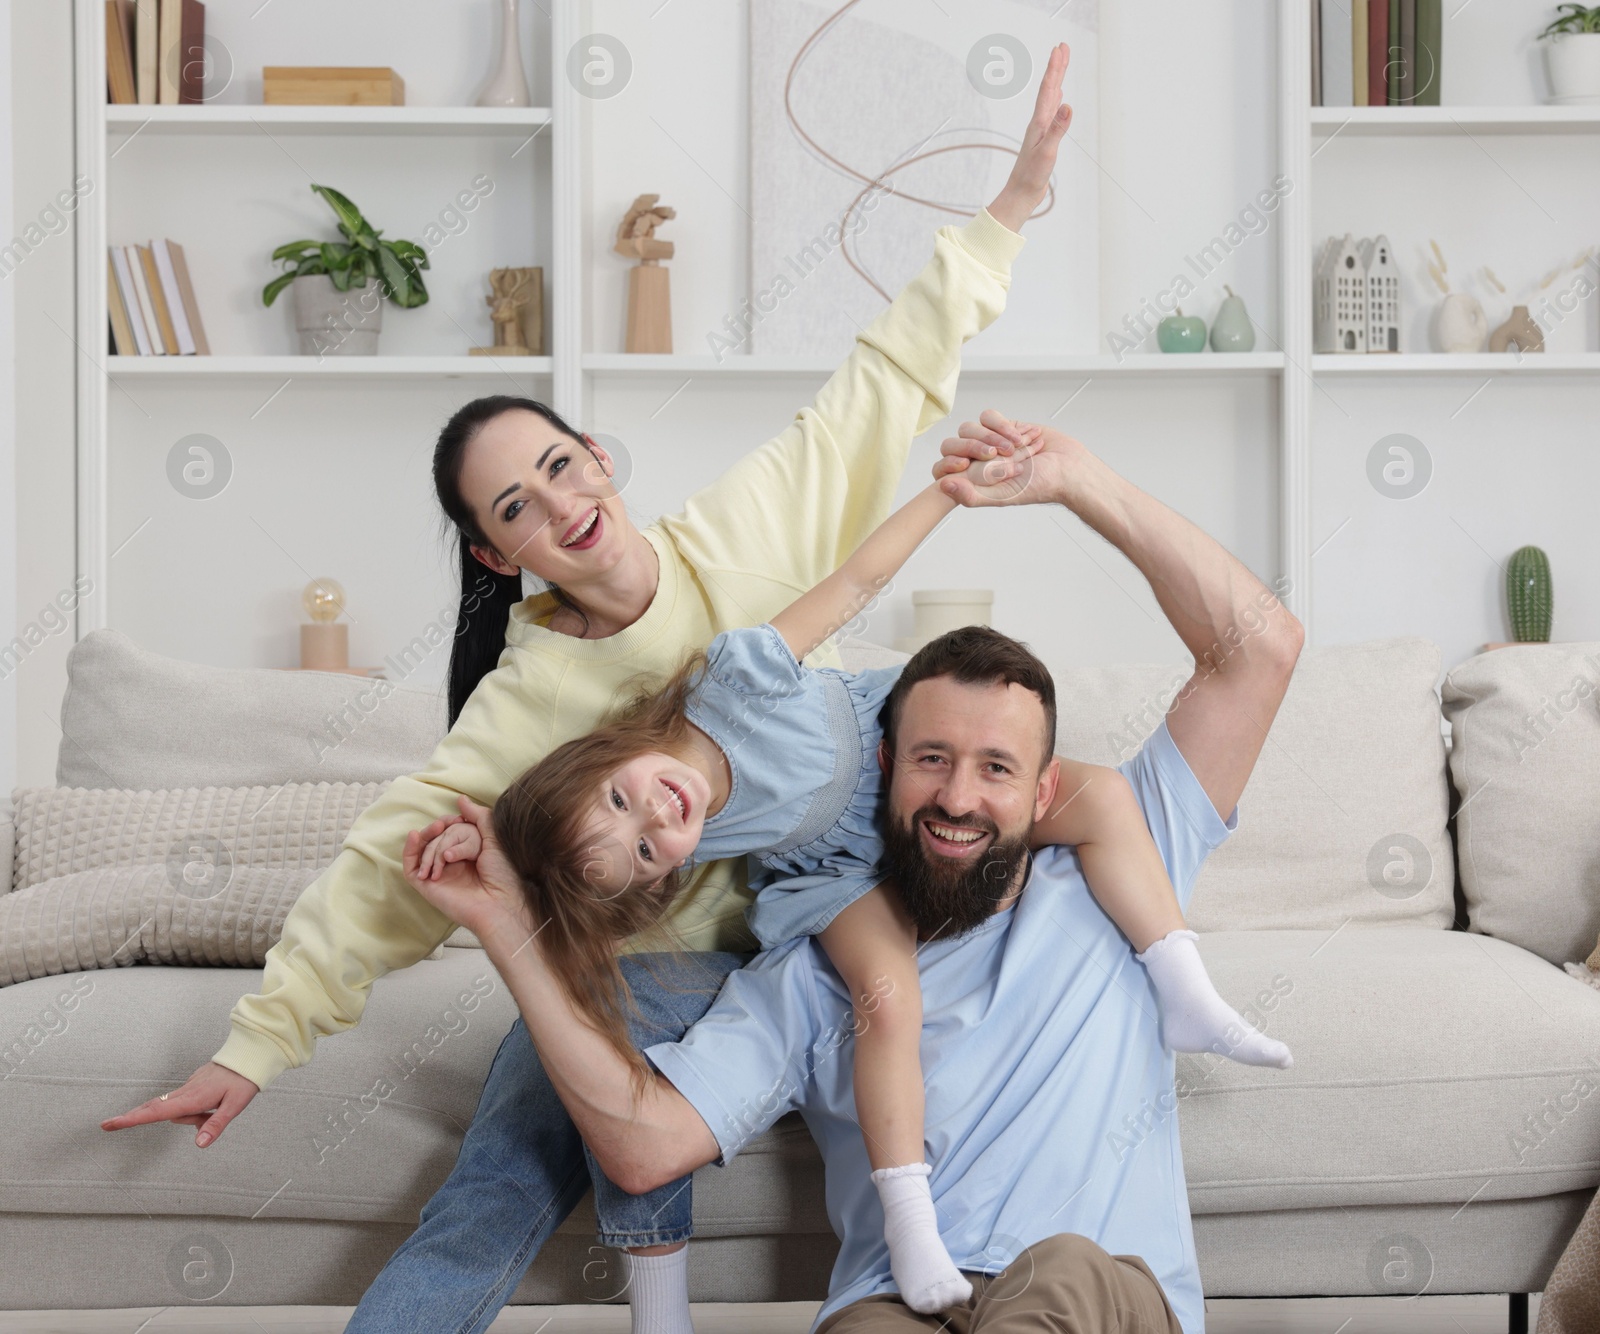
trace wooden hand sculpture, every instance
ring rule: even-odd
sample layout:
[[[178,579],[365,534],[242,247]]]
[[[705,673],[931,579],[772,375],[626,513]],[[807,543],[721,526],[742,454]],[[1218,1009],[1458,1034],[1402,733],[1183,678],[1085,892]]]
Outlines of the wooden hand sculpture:
[[[670,311],[669,273],[658,261],[673,257],[674,242],[656,239],[654,233],[661,223],[676,216],[675,209],[658,204],[659,194],[650,193],[637,195],[618,227],[614,249],[616,253],[634,257],[639,261],[630,271],[625,350],[630,353],[670,353],[672,349]]]

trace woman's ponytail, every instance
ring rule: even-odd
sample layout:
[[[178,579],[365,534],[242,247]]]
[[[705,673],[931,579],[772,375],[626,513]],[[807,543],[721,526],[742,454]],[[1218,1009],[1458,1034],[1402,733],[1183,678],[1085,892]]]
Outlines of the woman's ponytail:
[[[436,495],[448,524],[456,533],[461,595],[448,675],[448,726],[453,727],[469,696],[481,680],[495,668],[504,649],[511,608],[523,599],[521,574],[499,575],[472,555],[471,546],[492,547],[461,491],[460,474],[466,447],[486,424],[508,410],[533,412],[580,445],[584,443],[582,435],[550,407],[533,399],[495,394],[474,400],[460,408],[441,430],[434,453],[433,472]],[[549,589],[561,603],[581,613],[561,591],[552,585]]]
[[[504,575],[491,570],[471,554],[472,538],[461,532],[458,544],[461,590],[457,623],[449,667],[448,698],[448,726],[453,727],[469,696],[483,677],[494,669],[504,649],[511,608],[524,599],[521,574]]]

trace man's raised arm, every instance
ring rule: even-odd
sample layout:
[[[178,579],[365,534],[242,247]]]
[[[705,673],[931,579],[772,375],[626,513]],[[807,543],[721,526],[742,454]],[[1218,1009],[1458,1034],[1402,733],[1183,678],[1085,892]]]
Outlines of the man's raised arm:
[[[1147,579],[1163,611],[1195,660],[1195,671],[1168,710],[1169,733],[1224,821],[1231,815],[1254,766],[1292,674],[1304,637],[1303,627],[1275,595],[1234,556],[1188,520],[1118,475],[1080,442],[1048,426],[1018,485],[977,489],[964,474],[968,460],[958,454],[974,440],[998,441],[1014,425],[1000,414],[987,410],[977,422],[961,426],[961,441],[948,440],[935,471],[948,493],[963,504],[1061,503],[1126,555]]]

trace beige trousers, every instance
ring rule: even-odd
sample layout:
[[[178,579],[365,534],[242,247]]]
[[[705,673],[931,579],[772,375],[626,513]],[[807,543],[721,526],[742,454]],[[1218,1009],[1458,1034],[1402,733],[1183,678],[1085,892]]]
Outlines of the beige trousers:
[[[1103,1334],[1182,1334],[1182,1329],[1155,1276],[1138,1255],[1110,1255],[1090,1239],[1071,1233],[1055,1235],[1021,1252],[1003,1273],[989,1276],[968,1272],[974,1291],[969,1301],[933,1316],[914,1313],[894,1294],[865,1297],[833,1314],[817,1328],[816,1334],[884,1334],[913,1330],[946,1331],[950,1334]]]

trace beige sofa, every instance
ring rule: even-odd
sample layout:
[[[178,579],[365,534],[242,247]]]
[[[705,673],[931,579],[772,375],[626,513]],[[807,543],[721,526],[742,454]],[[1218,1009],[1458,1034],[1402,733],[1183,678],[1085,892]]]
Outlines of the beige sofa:
[[[1417,638],[1305,651],[1241,805],[1238,830],[1203,869],[1190,909],[1206,960],[1223,994],[1296,1052],[1290,1072],[1180,1056],[1176,1097],[1203,1285],[1212,1296],[1539,1292],[1600,1179],[1600,995],[1560,967],[1587,955],[1600,928],[1600,825],[1594,814],[1600,731],[1592,688],[1600,645],[1516,647],[1473,658],[1439,682],[1439,650]],[[196,1151],[187,1127],[102,1133],[98,1120],[179,1083],[222,1043],[232,1001],[258,986],[259,970],[143,964],[43,977],[0,988],[0,1073],[6,1128],[0,1145],[0,1307],[27,1308],[219,1304],[354,1304],[447,1174],[514,1006],[480,950],[457,943],[375,984],[364,1022],[279,1079],[211,1150]],[[400,690],[374,703],[371,682],[331,675],[209,669],[158,658],[113,631],[96,631],[72,650],[57,782],[64,788],[149,790],[313,783],[374,784],[421,765],[443,726],[434,696]],[[836,1245],[825,1220],[816,1154],[801,1122],[788,1117],[727,1168],[697,1174],[691,1279],[695,1301],[821,1298]],[[1059,671],[1062,750],[1101,763],[1125,759],[1154,727],[1187,670],[1178,664]],[[595,1245],[586,1203],[539,1256],[514,1298],[519,1304],[607,1300],[621,1288],[615,1258]],[[58,812],[21,833],[0,824],[0,888],[33,886],[29,870],[58,872],[97,831]],[[1173,1107],[1131,1108],[1116,1153]],[[887,650],[848,644],[848,666],[886,661]],[[160,859],[149,839],[106,855]],[[332,853],[322,845],[300,860],[307,876]]]

